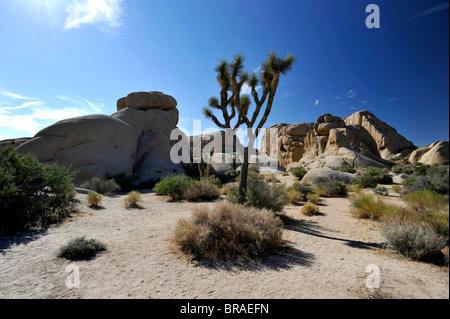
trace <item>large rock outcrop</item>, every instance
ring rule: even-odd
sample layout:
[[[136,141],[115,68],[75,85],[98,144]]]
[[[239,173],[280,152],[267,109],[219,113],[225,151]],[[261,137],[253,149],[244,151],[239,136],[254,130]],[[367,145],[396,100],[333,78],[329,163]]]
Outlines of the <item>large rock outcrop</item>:
[[[430,145],[420,148],[412,152],[408,160],[413,163],[418,162],[425,164],[432,165],[449,165],[449,141],[436,141]]]
[[[417,148],[415,145],[397,132],[396,129],[390,126],[376,117],[375,115],[365,109],[364,111],[359,111],[344,119],[345,125],[357,125],[365,128],[373,138],[375,141],[381,157],[385,159],[389,159],[393,156],[400,154],[404,155],[410,153]]]
[[[170,158],[170,150],[172,145],[170,134],[178,122],[177,101],[172,97],[159,92],[137,92],[119,100],[117,105],[118,111],[111,116],[103,115],[89,115],[60,121],[40,131],[31,139],[20,145],[16,149],[19,154],[32,153],[42,162],[49,163],[56,163],[70,167],[77,172],[74,182],[78,184],[93,177],[105,178],[106,174],[113,175],[125,172],[138,174],[142,180],[157,179],[168,173],[182,173],[183,169],[180,164],[174,164]]]
[[[379,149],[378,145],[373,136],[363,127],[359,125],[347,124],[342,118],[328,114],[320,115],[315,123],[299,123],[294,125],[284,124],[277,124],[266,131],[262,140],[260,152],[278,158],[281,166],[288,168],[290,164],[298,162],[303,166],[310,168],[333,167],[340,167],[346,164],[355,164],[355,167],[368,166],[386,167],[390,168],[392,163],[382,158]],[[362,150],[363,155],[358,156],[357,160],[353,161],[356,155],[355,150],[359,151]]]

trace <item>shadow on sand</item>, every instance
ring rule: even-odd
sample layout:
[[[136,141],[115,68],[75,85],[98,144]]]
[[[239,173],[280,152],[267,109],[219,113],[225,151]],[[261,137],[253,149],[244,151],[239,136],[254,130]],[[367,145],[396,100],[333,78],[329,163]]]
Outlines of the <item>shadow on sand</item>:
[[[13,246],[19,245],[26,244],[33,241],[38,239],[47,233],[47,230],[43,229],[38,230],[33,230],[23,231],[10,235],[0,236],[0,254],[4,255],[6,250]]]

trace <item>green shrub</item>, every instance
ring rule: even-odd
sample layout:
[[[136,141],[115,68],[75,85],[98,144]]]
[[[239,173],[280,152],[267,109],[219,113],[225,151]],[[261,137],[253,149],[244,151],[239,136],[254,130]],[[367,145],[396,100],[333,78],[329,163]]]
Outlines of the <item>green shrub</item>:
[[[444,237],[438,235],[435,231],[420,224],[409,221],[396,221],[387,224],[382,228],[381,232],[389,246],[400,253],[412,259],[422,261],[438,261],[443,258],[441,250],[445,247],[446,241]]]
[[[195,181],[189,177],[184,175],[168,175],[155,185],[155,190],[156,194],[161,195],[167,195],[173,200],[180,200],[184,198],[184,193],[190,185],[192,185]]]
[[[402,191],[402,186],[400,185],[394,185],[391,187],[391,191],[395,193],[401,193]]]
[[[380,184],[393,184],[392,176],[389,175],[389,171],[387,169],[383,169],[374,167],[367,167],[354,182],[356,184],[363,188],[373,188]]]
[[[291,172],[293,176],[297,177],[300,181],[302,179],[307,172],[307,170],[303,167],[294,167]]]
[[[220,193],[217,186],[213,185],[209,181],[205,180],[203,181],[198,181],[192,184],[188,187],[184,193],[184,196],[188,201],[195,202],[209,201],[218,199],[220,197]]]
[[[135,189],[133,182],[139,180],[139,176],[137,174],[131,173],[119,173],[121,174],[113,175],[114,176],[107,175],[106,177],[109,181],[109,179],[113,179],[119,186],[120,187],[120,191],[125,192],[129,192]]]
[[[374,194],[378,195],[387,196],[389,195],[389,189],[383,186],[377,186],[371,190],[375,193]]]
[[[314,193],[308,193],[306,196],[307,201],[313,204],[316,204],[321,202],[322,200],[318,194]]]
[[[404,211],[400,206],[388,204],[382,200],[373,196],[373,195],[362,192],[360,192],[352,198],[352,207],[351,212],[353,216],[357,218],[377,220],[377,221],[384,220],[390,220],[404,215]]]
[[[110,196],[120,191],[120,186],[116,183],[114,179],[103,180],[97,177],[94,177],[80,185],[83,188],[85,188],[106,196]]]
[[[99,194],[95,192],[89,192],[87,195],[87,200],[90,206],[94,206],[96,207],[100,205],[102,199],[102,195]]]
[[[60,248],[57,255],[60,258],[64,258],[72,260],[88,259],[94,256],[98,253],[106,250],[106,245],[94,239],[87,239],[84,237],[79,237],[70,241],[65,245]]]
[[[320,211],[318,206],[314,204],[310,203],[306,203],[301,209],[301,213],[302,213],[307,216],[317,215]]]
[[[318,195],[325,197],[347,197],[348,191],[347,187],[345,183],[337,180],[332,180],[332,181],[320,183],[317,185],[316,190],[315,190]]]
[[[416,169],[416,167],[414,164],[410,163],[400,163],[395,165],[391,168],[391,172],[398,174],[405,174],[409,175],[413,173]]]
[[[299,194],[300,198],[298,199],[301,201],[305,201],[307,200],[307,196],[308,194],[313,192],[313,187],[309,186],[309,185],[297,182],[294,183],[294,184],[289,187],[288,188],[288,192],[296,193]]]
[[[249,174],[247,181],[247,188],[245,204],[247,206],[270,210],[276,212],[280,212],[289,200],[284,186],[277,184],[270,185],[265,181],[263,177],[255,174]],[[233,203],[237,203],[238,191],[238,186],[236,185],[229,188],[227,194],[227,199]]]
[[[228,203],[220,203],[212,207],[199,207],[194,209],[190,219],[182,219],[178,221],[172,239],[182,252],[198,260],[221,261],[230,261],[234,262],[258,259],[277,253],[284,243],[282,239],[282,221],[268,210],[261,210]]]
[[[12,146],[0,147],[0,235],[3,233],[10,233],[33,226],[39,226],[44,227],[52,223],[57,222],[68,215],[68,211],[74,194],[74,187],[72,182],[74,175],[68,168],[57,165],[45,165],[41,163],[32,155],[21,155],[17,154]]]
[[[352,167],[349,165],[345,165],[347,166],[339,167],[337,170],[341,172],[352,173],[356,173],[356,170]]]
[[[124,205],[126,208],[133,207],[138,207],[138,204],[137,204],[141,199],[141,195],[139,192],[135,191],[131,191],[124,199]]]
[[[415,171],[410,177],[403,181],[403,186],[407,191],[412,192],[418,190],[423,190],[427,189],[441,194],[449,194],[449,177],[448,168],[445,166],[420,166],[423,168],[419,171]]]

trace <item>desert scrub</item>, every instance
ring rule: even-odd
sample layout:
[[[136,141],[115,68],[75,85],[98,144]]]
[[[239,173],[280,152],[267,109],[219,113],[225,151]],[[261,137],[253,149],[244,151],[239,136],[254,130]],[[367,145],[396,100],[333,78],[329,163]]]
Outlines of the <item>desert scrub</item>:
[[[350,165],[346,165],[338,168],[336,169],[341,172],[352,173],[356,173],[356,170],[352,167]]]
[[[60,221],[69,215],[74,192],[74,186],[72,182],[74,175],[68,168],[57,165],[46,165],[39,162],[37,158],[31,155],[21,155],[17,154],[12,146],[0,147],[0,236],[5,233],[10,233],[36,226],[45,227],[50,224]]]
[[[289,201],[289,203],[296,205],[300,202],[304,200],[304,195],[298,191],[292,188],[287,190],[287,194]]]
[[[141,199],[141,195],[139,192],[135,191],[131,191],[124,199],[124,205],[126,208],[133,207],[138,207],[138,203]]]
[[[352,205],[351,212],[354,217],[358,218],[376,220],[376,221],[385,220],[390,220],[395,218],[404,214],[404,210],[399,206],[385,203],[384,201],[370,194],[361,192],[354,195],[351,199]]]
[[[292,169],[291,174],[296,177],[300,180],[306,175],[307,171],[304,167],[296,167]]]
[[[332,180],[332,181],[321,183],[316,186],[315,191],[319,196],[328,197],[347,197],[348,193],[348,191],[347,187],[345,183],[337,180]]]
[[[87,200],[89,205],[91,206],[98,207],[100,204],[102,199],[102,195],[99,194],[95,192],[89,192],[87,195]]]
[[[192,178],[184,175],[170,175],[165,177],[159,182],[155,186],[154,191],[155,189],[156,194],[161,195],[168,195],[171,200],[180,200],[184,198],[184,193],[188,188],[191,185],[195,182]]]
[[[220,193],[217,186],[213,185],[209,181],[206,180],[202,181],[198,181],[189,186],[184,193],[184,198],[191,202],[195,202],[210,201],[218,199],[220,197]]]
[[[306,196],[307,201],[313,204],[316,204],[321,202],[322,200],[318,194],[314,193],[308,193]]]
[[[306,201],[307,199],[306,195],[313,192],[313,187],[310,186],[306,184],[298,182],[295,182],[294,184],[290,186],[287,190],[289,197],[294,196],[295,196],[296,201]]]
[[[320,211],[319,207],[316,205],[311,203],[307,203],[301,208],[300,212],[305,215],[308,216],[317,215]]]
[[[88,259],[94,256],[98,253],[106,250],[106,245],[99,241],[94,239],[87,239],[83,236],[84,237],[79,237],[74,239],[70,241],[65,245],[60,248],[56,256],[60,258],[65,258],[71,260]]]
[[[383,186],[376,186],[376,187],[372,189],[373,193],[376,195],[388,196],[389,194],[389,189]]]
[[[398,174],[402,174],[411,175],[416,169],[416,165],[415,165],[412,163],[400,163],[395,165],[391,168],[391,172]]]
[[[435,231],[420,224],[405,220],[401,221],[395,221],[387,224],[382,228],[381,232],[386,241],[387,245],[396,251],[412,259],[420,261],[425,261],[438,262],[444,257],[441,251],[446,246],[446,241],[443,237],[438,235]]]
[[[110,196],[114,194],[115,194],[121,190],[119,185],[115,182],[115,180],[111,178],[112,179],[103,180],[97,177],[94,177],[80,185],[80,187],[85,188],[106,196]]]
[[[391,191],[395,193],[400,194],[402,191],[402,186],[400,185],[394,185],[391,187]]]
[[[383,169],[375,167],[369,167],[364,170],[354,182],[356,184],[363,188],[373,188],[380,184],[392,184],[393,182],[392,177],[389,173],[389,169]]]
[[[255,174],[248,174],[246,197],[244,205],[247,206],[270,210],[274,212],[279,212],[282,210],[289,200],[284,185],[275,184],[269,185],[262,176]],[[233,203],[237,203],[238,185],[228,188],[227,199]]]
[[[282,221],[269,210],[262,210],[237,204],[225,203],[220,203],[212,207],[199,207],[194,209],[190,219],[179,219],[172,236],[172,240],[182,252],[198,260],[223,261],[241,261],[264,258],[279,251],[284,244],[282,237]]]
[[[441,194],[449,194],[449,177],[448,166],[442,166],[420,166],[410,177],[403,181],[403,187],[409,192],[413,192],[419,190],[423,190],[427,189]]]
[[[125,172],[115,175],[107,175],[106,177],[109,181],[109,179],[113,179],[120,188],[120,191],[125,192],[129,192],[135,189],[133,182],[139,180],[139,176],[137,174],[131,173],[126,173]]]

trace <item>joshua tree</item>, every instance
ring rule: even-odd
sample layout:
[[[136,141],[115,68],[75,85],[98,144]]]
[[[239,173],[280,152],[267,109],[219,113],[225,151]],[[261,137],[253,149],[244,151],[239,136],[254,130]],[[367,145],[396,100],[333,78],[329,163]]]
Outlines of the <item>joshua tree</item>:
[[[241,167],[241,176],[239,186],[239,190],[238,201],[242,203],[245,199],[249,158],[248,149],[253,148],[254,140],[265,123],[271,111],[272,106],[281,74],[284,75],[291,70],[295,60],[294,55],[289,54],[283,59],[278,57],[275,52],[270,52],[266,61],[262,63],[261,67],[262,71],[260,77],[254,72],[250,75],[244,71],[244,56],[241,54],[235,54],[233,62],[229,63],[225,60],[220,60],[218,66],[214,69],[218,74],[217,79],[221,88],[220,95],[220,99],[212,96],[209,100],[209,107],[204,107],[203,112],[206,118],[210,119],[219,127],[223,129],[231,129],[235,130],[245,123],[248,128],[254,129],[255,133],[252,139],[249,138],[247,150],[244,153],[244,161]],[[246,82],[251,89],[251,95],[255,104],[255,108],[252,115],[249,114],[249,108],[251,103],[251,99],[249,95],[241,95],[241,91],[242,87]],[[213,113],[213,109],[218,109],[222,111],[223,123],[219,121]],[[264,113],[258,125],[254,127],[262,107],[267,102]],[[260,83],[263,90],[260,97],[257,91],[257,87]],[[232,126],[231,121],[237,116],[237,120]]]
[[[357,158],[365,154],[365,150],[361,144],[361,142],[360,141],[356,141],[356,143],[351,143],[351,147],[353,150],[355,154],[355,156],[352,161],[352,168],[355,168],[355,163]]]

